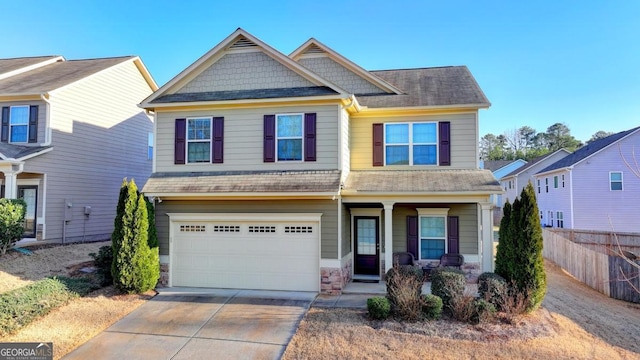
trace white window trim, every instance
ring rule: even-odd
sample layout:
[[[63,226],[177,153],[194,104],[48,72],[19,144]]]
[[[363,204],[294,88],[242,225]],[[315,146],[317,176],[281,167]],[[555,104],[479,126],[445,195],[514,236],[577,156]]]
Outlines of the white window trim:
[[[563,211],[556,210],[556,222],[557,228],[564,228],[564,215]],[[560,226],[560,223],[562,223],[562,226]]]
[[[277,162],[296,163],[300,163],[304,162],[305,146],[304,135],[305,137],[305,126],[304,113],[283,113],[279,114],[275,114],[275,161]],[[297,137],[280,137],[278,133],[278,116],[301,116],[301,136]],[[279,160],[278,148],[278,142],[281,138],[282,140],[295,139],[301,139],[301,156],[300,160]]]
[[[204,164],[211,163],[212,155],[211,150],[211,144],[213,140],[213,120],[212,122],[213,117],[209,116],[204,116],[200,117],[189,117],[186,119],[185,140],[185,164]],[[210,124],[210,132],[208,141],[205,139],[189,140],[189,120],[202,120],[204,119],[208,120]],[[209,149],[210,147],[209,161],[199,162],[189,162],[189,154],[188,147],[189,143],[197,143],[199,142],[207,142],[210,144]]]
[[[609,190],[612,191],[624,191],[624,183],[623,172],[621,171],[610,171],[609,174]],[[621,189],[619,190],[613,190],[611,186],[614,181],[613,182],[611,176],[611,175],[615,173],[619,173],[620,175],[620,181],[615,181],[616,183],[619,182],[620,182],[621,186]]]
[[[418,216],[418,260],[440,260],[438,259],[423,259],[421,255],[421,251],[422,231],[420,223],[421,223],[420,219],[423,217],[444,217],[444,254],[448,253],[448,233],[447,218],[450,208],[417,208]]]
[[[10,109],[9,120],[8,139],[9,143],[20,144],[28,143],[29,139],[29,126],[30,106],[28,105],[19,105],[15,106],[11,106]],[[16,126],[26,126],[27,130],[26,135],[27,133],[26,140],[27,141],[12,141],[12,135],[11,137],[13,125],[12,122],[12,113],[14,108],[26,108],[27,110],[27,123],[23,125],[15,125]]]
[[[438,122],[434,121],[417,121],[415,122],[389,122],[383,124],[383,148],[384,166],[439,166],[439,139]],[[386,139],[386,133],[387,125],[404,125],[404,124],[408,125],[409,130],[408,137],[408,143],[399,143],[389,144],[389,146],[408,146],[409,150],[409,164],[405,165],[393,165],[387,164],[386,153],[387,144]],[[434,145],[436,148],[436,164],[423,164],[413,165],[413,146],[419,146],[422,145]],[[436,130],[436,139],[434,143],[413,143],[413,124],[435,124]]]

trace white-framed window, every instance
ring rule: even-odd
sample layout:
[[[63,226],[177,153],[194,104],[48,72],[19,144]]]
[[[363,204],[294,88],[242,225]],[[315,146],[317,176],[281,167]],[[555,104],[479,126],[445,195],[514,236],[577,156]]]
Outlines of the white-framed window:
[[[537,181],[537,190],[539,194],[541,191],[541,184],[539,178]]]
[[[438,131],[436,122],[414,122],[410,123],[386,123],[384,126],[384,143],[385,165],[438,165],[438,148],[437,144],[438,140]]]
[[[151,132],[149,132],[148,135],[148,160],[152,160],[153,158],[153,152],[154,134]]]
[[[187,163],[202,163],[211,161],[211,148],[212,126],[212,117],[204,117],[200,118],[187,118]]]
[[[304,127],[303,114],[276,114],[276,139],[277,161],[302,161],[304,141],[303,142]]]
[[[510,189],[512,189],[512,183],[511,179],[508,183],[509,190]]]
[[[545,178],[545,183],[546,191],[548,194],[549,190],[549,179],[547,178]]]
[[[29,106],[10,106],[10,119],[9,123],[10,127],[9,133],[10,135],[9,142],[14,143],[27,143],[29,136]]]
[[[554,212],[552,211],[548,211],[548,215],[547,224],[548,226],[553,227],[554,223]]]
[[[563,216],[563,212],[561,211],[557,211],[556,214],[557,227],[559,228],[563,228],[564,226]]]
[[[448,208],[440,208],[436,209],[418,209],[419,221],[419,259],[435,260],[440,258],[443,254],[447,253],[447,222]]]
[[[566,187],[565,186],[565,175],[563,174],[561,175],[562,183],[562,188]]]
[[[557,189],[559,185],[559,180],[558,176],[554,176],[554,188],[556,188]]]
[[[609,173],[610,183],[610,190],[613,191],[622,191],[623,189],[623,173],[621,172],[611,172]]]

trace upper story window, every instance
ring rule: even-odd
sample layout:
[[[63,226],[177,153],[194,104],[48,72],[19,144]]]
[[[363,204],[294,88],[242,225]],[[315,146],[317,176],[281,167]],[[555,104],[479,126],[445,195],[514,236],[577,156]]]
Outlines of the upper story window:
[[[565,185],[565,175],[563,174],[561,175],[562,181],[562,186],[564,189]]]
[[[153,137],[154,135],[153,133],[149,132],[148,135],[148,160],[152,160],[153,158],[153,147],[154,141]]]
[[[545,178],[545,185],[546,191],[548,194],[549,190],[549,179],[547,178]]]
[[[304,131],[303,118],[303,114],[280,114],[276,116],[276,131],[277,153],[277,161],[301,161],[303,154],[303,137]]]
[[[541,191],[541,186],[539,178],[537,181],[537,192],[540,193]]]
[[[10,108],[10,137],[9,141],[12,143],[24,143],[28,142],[29,128],[29,106],[14,106]]]
[[[210,162],[211,140],[211,118],[192,118],[187,120],[187,162],[191,163]]]
[[[387,123],[384,128],[385,132],[384,138],[385,144],[385,165],[437,165],[438,161],[438,145],[437,147],[438,138],[437,123]]]
[[[559,180],[558,176],[554,176],[554,188],[556,188],[557,189],[559,184]]]
[[[610,190],[613,191],[622,191],[623,189],[623,176],[622,172],[610,172]]]

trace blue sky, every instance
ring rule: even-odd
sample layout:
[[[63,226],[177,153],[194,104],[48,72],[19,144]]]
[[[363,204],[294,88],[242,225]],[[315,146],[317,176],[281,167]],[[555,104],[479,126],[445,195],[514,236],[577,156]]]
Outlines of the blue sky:
[[[605,1],[392,1],[317,1],[140,1],[0,0],[0,58],[57,54],[72,59],[133,55],[140,56],[160,86],[165,83],[240,26],[287,55],[309,38],[314,37],[368,70],[456,65],[467,65],[492,103],[492,107],[480,113],[480,135],[490,132],[498,134],[527,124],[542,132],[556,121],[566,123],[577,138],[584,141],[598,130],[621,131],[640,125],[640,2],[635,0]]]

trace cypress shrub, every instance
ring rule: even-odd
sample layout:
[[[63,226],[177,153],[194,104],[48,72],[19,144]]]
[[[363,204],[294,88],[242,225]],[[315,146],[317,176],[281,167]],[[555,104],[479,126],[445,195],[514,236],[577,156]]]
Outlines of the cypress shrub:
[[[509,268],[508,264],[510,260],[510,256],[512,251],[512,240],[510,231],[511,229],[511,218],[512,208],[511,203],[507,200],[504,205],[503,212],[503,216],[500,223],[499,234],[499,241],[497,249],[495,264],[495,273],[506,277],[508,267]]]
[[[121,185],[116,211],[116,215],[114,221],[114,229],[111,236],[112,244],[112,254],[118,254],[122,243],[122,234],[123,220],[125,208],[125,203],[127,199],[128,193],[128,183],[126,178],[124,178]],[[117,270],[116,267],[116,262],[112,260],[111,271],[111,278],[114,278]]]

